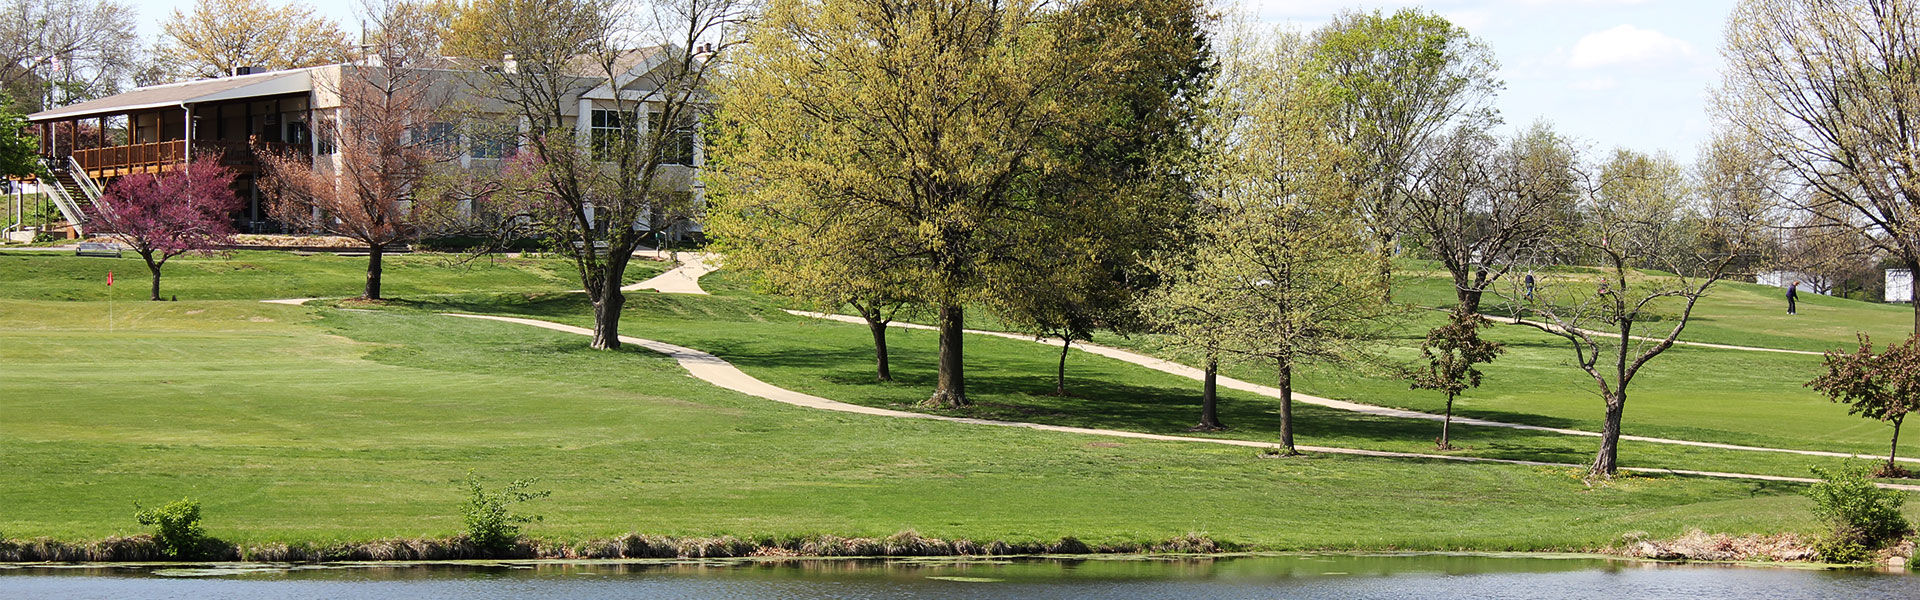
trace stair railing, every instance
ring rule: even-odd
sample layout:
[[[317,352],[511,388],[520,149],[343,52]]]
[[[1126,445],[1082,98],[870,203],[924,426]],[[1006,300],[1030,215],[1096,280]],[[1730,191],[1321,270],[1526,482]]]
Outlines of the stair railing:
[[[45,177],[36,175],[36,179],[42,191],[52,200],[65,219],[74,227],[77,234],[84,235],[83,225],[84,213],[68,194],[64,186],[59,183],[58,176],[53,167],[57,164],[52,158],[44,159],[44,164],[47,168],[42,170],[54,175],[54,180],[50,181]]]
[[[102,189],[90,176],[87,172],[73,156],[69,155],[66,159],[69,173],[83,191],[89,202],[98,202],[102,195]]]

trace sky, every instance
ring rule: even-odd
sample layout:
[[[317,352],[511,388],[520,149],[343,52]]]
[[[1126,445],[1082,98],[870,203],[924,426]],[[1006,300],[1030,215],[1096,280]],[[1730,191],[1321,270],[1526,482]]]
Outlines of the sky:
[[[1241,10],[1260,21],[1309,31],[1326,23],[1335,14],[1345,9],[1392,10],[1412,6],[1443,15],[1489,45],[1498,58],[1505,87],[1495,102],[1509,128],[1522,127],[1543,119],[1597,153],[1626,148],[1648,152],[1663,151],[1690,162],[1711,132],[1708,97],[1719,79],[1721,32],[1736,0],[1238,0],[1219,0],[1224,10]],[[159,34],[159,24],[174,10],[190,7],[194,0],[139,0],[142,34],[150,41]],[[307,3],[348,30],[356,30],[353,0],[325,0]]]

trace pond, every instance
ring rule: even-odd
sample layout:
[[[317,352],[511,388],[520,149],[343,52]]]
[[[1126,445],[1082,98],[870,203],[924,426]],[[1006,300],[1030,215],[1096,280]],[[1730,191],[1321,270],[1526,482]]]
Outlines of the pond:
[[[1920,597],[1920,576],[1872,571],[1713,565],[1679,565],[1578,556],[1434,554],[1289,554],[1227,557],[956,559],[492,562],[271,565],[267,564],[0,566],[0,598],[304,599],[309,598],[414,599],[418,598],[671,599],[925,598],[1110,599],[1185,598],[1385,599],[1484,598],[1876,599]]]

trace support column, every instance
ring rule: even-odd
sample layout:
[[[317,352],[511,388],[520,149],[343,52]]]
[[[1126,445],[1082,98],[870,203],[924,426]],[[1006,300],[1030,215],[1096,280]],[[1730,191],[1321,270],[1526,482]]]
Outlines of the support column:
[[[593,107],[593,102],[591,98],[581,97],[578,103],[578,112],[576,120],[576,131],[577,141],[582,148],[591,148],[591,115]]]

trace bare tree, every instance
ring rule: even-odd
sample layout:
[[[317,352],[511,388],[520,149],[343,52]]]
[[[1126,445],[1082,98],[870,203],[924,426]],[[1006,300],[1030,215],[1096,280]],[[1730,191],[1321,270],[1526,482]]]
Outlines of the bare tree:
[[[1629,385],[1644,366],[1671,347],[1684,330],[1698,301],[1759,248],[1766,210],[1749,196],[1708,188],[1694,190],[1682,168],[1666,156],[1648,156],[1622,150],[1600,169],[1599,177],[1581,201],[1582,221],[1565,240],[1598,262],[1599,276],[1560,272],[1541,278],[1537,290],[1527,290],[1511,279],[1502,294],[1516,314],[1534,317],[1525,323],[1566,340],[1574,351],[1577,365],[1594,381],[1606,406],[1601,445],[1589,473],[1610,478],[1618,469],[1618,446]]]
[[[1861,231],[1872,248],[1886,252],[1920,273],[1920,134],[1915,134],[1920,115],[1920,56],[1920,3],[1913,0],[1743,0],[1729,19],[1724,50],[1727,65],[1724,86],[1719,92],[1722,117],[1733,131],[1751,138],[1782,176],[1772,182],[1776,196],[1788,206],[1831,225]],[[1920,334],[1920,302],[1913,303],[1915,331]],[[1920,300],[1920,286],[1915,286],[1913,299]]]
[[[378,5],[372,17],[382,35],[372,36],[367,60],[339,67],[336,79],[315,78],[324,92],[337,95],[341,108],[322,118],[317,133],[323,147],[333,150],[311,158],[298,151],[273,152],[260,150],[269,175],[264,186],[271,197],[270,211],[276,218],[297,228],[348,237],[369,246],[364,298],[381,299],[382,258],[387,246],[412,238],[417,228],[407,206],[431,165],[458,155],[451,126],[435,120],[446,99],[446,85],[436,85],[416,37],[406,32],[414,29],[401,1]]]
[[[484,75],[470,81],[474,91],[522,122],[526,147],[539,164],[537,189],[500,200],[521,202],[535,227],[571,255],[594,308],[593,348],[618,348],[618,322],[625,298],[620,289],[627,265],[639,246],[694,216],[697,206],[692,195],[695,130],[712,103],[705,90],[718,73],[722,57],[738,40],[736,28],[748,15],[749,4],[741,0],[658,0],[639,7],[602,0],[529,1],[525,0],[482,0],[464,8],[455,19],[449,50],[485,65]]]
[[[12,0],[0,6],[0,57],[0,87],[25,105],[26,113],[114,93],[133,72],[138,53],[128,51],[137,45],[136,14],[131,6],[111,0]]]
[[[1554,235],[1578,197],[1575,149],[1543,123],[1504,141],[1473,125],[1463,126],[1436,139],[1414,173],[1402,210],[1403,227],[1421,240],[1430,256],[1441,263],[1451,274],[1460,311],[1477,314],[1485,291]]]

